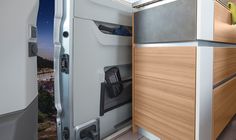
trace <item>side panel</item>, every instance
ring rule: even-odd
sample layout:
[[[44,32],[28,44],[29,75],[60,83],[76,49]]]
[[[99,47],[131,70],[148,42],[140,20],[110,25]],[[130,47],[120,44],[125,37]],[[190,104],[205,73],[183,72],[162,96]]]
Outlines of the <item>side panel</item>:
[[[195,140],[195,89],[196,55],[196,47],[155,47],[153,48],[135,48],[135,59],[134,63],[135,67],[134,74],[135,72],[134,103],[134,115],[133,113],[134,124],[154,134],[159,138],[169,140],[175,139],[188,140]]]
[[[1,78],[0,83],[0,92],[1,90],[0,99],[0,115],[24,109],[34,100],[37,95],[37,66],[36,57],[29,57],[28,50],[28,42],[36,42],[36,40],[30,37],[30,26],[36,26],[36,21],[38,9],[38,0],[20,0],[22,1],[14,0],[1,0],[0,5],[0,15],[1,19],[0,24],[0,49],[1,47],[0,56],[0,66],[1,64],[0,75]]]
[[[214,26],[214,0],[197,0],[197,39],[200,40],[213,40]]]
[[[105,34],[100,31],[96,25],[94,21],[76,18],[74,20],[74,34],[73,63],[73,111],[74,125],[75,127],[94,119],[100,118],[100,122],[101,138],[108,135],[116,130],[115,126],[123,121],[128,120],[131,116],[131,105],[129,104],[124,105],[105,114],[104,116],[100,117],[99,113],[100,105],[100,99],[101,83],[104,82],[104,67],[110,66],[127,64],[131,64],[131,37],[125,37],[113,35]]]
[[[212,122],[213,124],[212,117],[212,106],[213,98],[212,94],[213,90],[213,47],[208,43],[204,45],[199,45],[197,49],[196,64],[196,113],[195,140],[213,140],[212,137]]]

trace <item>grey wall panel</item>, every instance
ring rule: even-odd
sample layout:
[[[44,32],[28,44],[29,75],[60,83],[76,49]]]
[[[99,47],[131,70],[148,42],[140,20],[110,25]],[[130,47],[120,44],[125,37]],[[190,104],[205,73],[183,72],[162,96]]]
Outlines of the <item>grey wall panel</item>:
[[[122,4],[121,2],[113,0],[75,0],[74,12],[75,16],[75,17],[80,18],[93,20],[110,23],[124,25],[130,26],[132,24],[132,20],[131,15],[132,17],[132,11],[131,4]]]
[[[38,98],[37,98],[24,110],[9,114],[0,116],[0,140],[37,140],[37,134],[38,110]]]
[[[118,65],[131,64],[131,37],[127,37],[105,34],[100,31],[96,25],[93,20],[86,20],[78,18],[74,18],[74,33],[73,60],[71,67],[73,70],[73,100],[74,126],[78,126],[96,118],[100,118],[100,122],[101,138],[102,138],[116,131],[115,125],[131,117],[131,105],[127,104],[120,107],[104,114],[105,115],[100,117],[100,100],[101,84],[105,79],[104,67]]]
[[[140,44],[151,43],[164,42],[183,41],[187,41],[196,40],[197,32],[197,5],[196,0],[178,0],[173,2],[162,5],[161,5],[148,9],[137,12],[134,15],[134,23],[135,39],[135,43]]]

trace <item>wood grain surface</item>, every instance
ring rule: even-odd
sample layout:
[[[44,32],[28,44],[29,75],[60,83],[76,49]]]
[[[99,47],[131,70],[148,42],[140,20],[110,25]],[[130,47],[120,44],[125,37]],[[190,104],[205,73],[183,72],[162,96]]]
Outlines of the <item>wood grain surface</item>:
[[[236,48],[232,48],[220,47],[218,48],[214,48],[214,84],[216,84],[230,77],[236,73]]]
[[[214,90],[213,103],[213,113],[214,127],[213,125],[214,131],[214,139],[216,139],[233,117],[236,113],[236,78],[235,78],[218,87]]]
[[[133,114],[134,124],[147,130],[164,140],[194,140],[195,136],[195,90],[196,60],[196,47],[155,47],[153,48],[135,48],[134,67],[134,94]]]
[[[236,26],[233,26],[232,23],[231,16],[231,12],[225,7],[219,3],[220,2],[215,1],[215,5],[214,24],[214,41],[229,43],[236,43]]]

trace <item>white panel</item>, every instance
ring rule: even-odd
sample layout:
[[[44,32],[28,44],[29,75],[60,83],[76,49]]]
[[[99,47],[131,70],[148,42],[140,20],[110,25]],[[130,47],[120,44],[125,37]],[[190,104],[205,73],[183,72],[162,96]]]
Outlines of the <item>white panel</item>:
[[[28,57],[28,51],[29,31],[30,25],[36,26],[36,20],[38,9],[38,0],[0,0],[0,18],[1,16],[0,25],[0,49],[1,47],[0,56],[0,92],[0,115],[24,109],[30,104],[37,95],[37,70],[36,57]]]
[[[197,0],[197,39],[200,40],[208,40],[212,41],[213,40],[214,22],[214,0]]]
[[[132,21],[131,15],[132,11],[132,7],[131,4],[129,5],[123,3],[118,1],[119,0],[75,0],[75,17],[94,20],[99,21],[116,24],[126,25],[131,26]]]
[[[74,126],[77,126],[95,118],[99,117],[100,103],[100,90],[101,82],[104,82],[104,67],[114,65],[127,64],[131,63],[131,40],[130,37],[123,37],[114,35],[104,34],[100,32],[97,28],[94,28],[95,24],[93,21],[76,18],[74,20],[74,35],[73,62],[73,98],[74,122]],[[100,118],[101,124],[101,137],[105,136],[115,129],[113,126],[131,116],[131,106],[127,104],[127,105],[121,107],[105,114],[104,116]],[[126,42],[129,40],[130,42]]]
[[[195,140],[211,140],[212,128],[212,109],[213,79],[213,47],[208,47],[204,46],[206,47],[198,47],[197,50],[197,62],[196,83],[196,119]]]

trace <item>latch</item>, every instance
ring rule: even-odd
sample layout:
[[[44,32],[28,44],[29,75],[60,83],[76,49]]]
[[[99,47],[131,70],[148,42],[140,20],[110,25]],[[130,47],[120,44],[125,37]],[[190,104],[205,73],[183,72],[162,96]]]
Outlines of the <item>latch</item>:
[[[28,42],[28,56],[31,57],[37,56],[38,51],[38,47],[36,42]]]
[[[75,129],[76,131],[76,140],[100,140],[100,133],[99,118],[98,118],[96,119],[95,119],[80,125],[81,126],[77,126]]]
[[[61,57],[61,72],[68,74],[69,74],[69,55],[67,54],[63,54]]]
[[[37,38],[37,28],[34,26],[30,25],[29,28],[29,34],[28,49],[28,56],[31,57],[37,56],[38,51]]]

